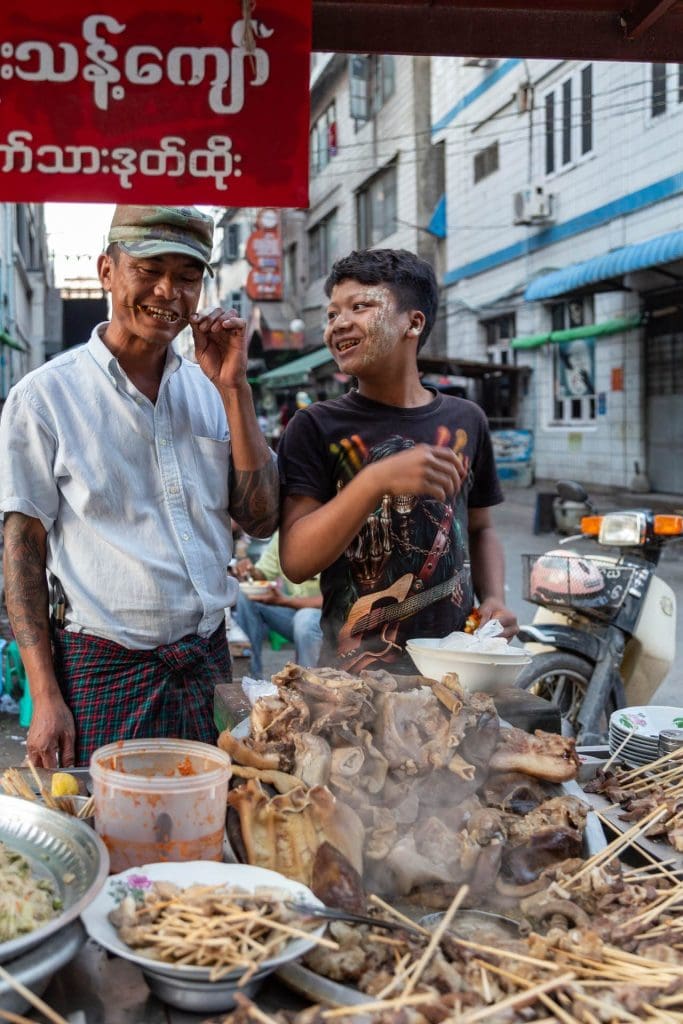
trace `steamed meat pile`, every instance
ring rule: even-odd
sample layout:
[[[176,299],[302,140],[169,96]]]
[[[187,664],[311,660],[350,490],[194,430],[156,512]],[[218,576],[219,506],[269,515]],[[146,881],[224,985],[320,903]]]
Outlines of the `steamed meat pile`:
[[[276,869],[309,885],[325,902],[357,909],[364,903],[363,888],[393,897],[412,895],[437,908],[448,903],[458,885],[468,882],[473,899],[498,888],[507,892],[533,883],[548,866],[580,853],[586,808],[580,800],[558,796],[546,785],[574,778],[578,763],[573,741],[539,731],[533,736],[513,728],[502,728],[489,695],[463,693],[456,676],[447,676],[439,683],[419,677],[395,677],[383,670],[353,676],[330,669],[308,670],[291,664],[273,678],[278,694],[258,700],[252,709],[250,737],[241,741],[224,731],[218,743],[233,758],[235,787],[229,792],[228,835],[242,860]]]

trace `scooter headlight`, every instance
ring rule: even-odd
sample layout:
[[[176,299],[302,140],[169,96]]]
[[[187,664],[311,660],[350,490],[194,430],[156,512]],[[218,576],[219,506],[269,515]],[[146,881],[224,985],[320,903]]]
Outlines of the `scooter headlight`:
[[[627,512],[623,513],[610,513],[602,517],[598,539],[600,544],[616,546],[637,546],[645,543],[646,535],[646,518],[644,514],[639,512]]]

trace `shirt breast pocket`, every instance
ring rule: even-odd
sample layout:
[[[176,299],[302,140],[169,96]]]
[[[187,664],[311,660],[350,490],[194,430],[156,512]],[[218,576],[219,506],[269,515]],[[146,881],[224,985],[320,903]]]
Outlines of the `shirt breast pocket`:
[[[203,507],[210,509],[227,510],[228,504],[228,487],[230,444],[229,440],[217,439],[199,435],[193,435],[194,454],[197,470],[197,495]]]

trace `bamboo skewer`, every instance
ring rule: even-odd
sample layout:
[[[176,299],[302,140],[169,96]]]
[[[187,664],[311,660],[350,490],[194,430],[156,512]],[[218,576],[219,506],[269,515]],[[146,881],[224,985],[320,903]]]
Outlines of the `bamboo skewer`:
[[[539,995],[568,984],[575,978],[574,973],[567,973],[559,977],[547,980],[539,984],[512,995],[495,1004],[495,1011],[499,1013],[509,1008],[513,1008],[521,1003],[529,1005],[536,1001]],[[475,1024],[476,1021],[485,1020],[492,1012],[492,1006],[487,1006],[475,1011],[464,1014],[459,1019],[458,1024]]]
[[[663,862],[651,854],[641,846],[638,847],[638,855],[647,860],[650,866],[654,866],[661,867]],[[623,836],[627,833],[622,833],[614,823],[600,812],[596,811],[596,815],[601,823],[610,829],[610,831],[615,832],[619,835]],[[644,838],[648,838],[645,834]],[[649,828],[650,824],[646,826]],[[631,845],[627,843],[626,845]],[[672,875],[672,880],[674,880]]]
[[[323,1019],[333,1019],[346,1016],[354,1016],[367,1013],[400,1008],[405,1006],[428,1005],[433,1004],[439,996],[434,991],[409,995],[404,994],[393,999],[377,1000],[369,1002],[340,1007],[323,1011],[321,1015]]]
[[[572,886],[582,877],[596,867],[605,865],[624,848],[632,844],[634,840],[653,824],[666,812],[666,807],[659,805],[628,830],[620,835],[602,850],[595,854],[584,863],[583,867],[566,882],[567,887]]]
[[[41,1012],[53,1024],[69,1024],[66,1020],[33,992],[15,978],[0,964],[0,978],[4,981],[37,1010]]]
[[[683,759],[683,748],[679,748],[664,755],[656,760],[638,768],[626,773],[623,777],[622,781],[635,778],[644,773],[649,772],[667,762]]]
[[[565,1024],[577,1024],[577,1018],[563,1010],[561,1006],[544,993],[538,996],[540,1002]],[[491,970],[494,973],[506,978],[519,986],[528,988],[533,987],[533,983],[528,980],[497,966],[488,964],[481,961],[475,961],[476,964]]]
[[[245,1009],[249,1016],[261,1024],[279,1024],[276,1020],[265,1013],[255,1004],[241,993],[235,993],[235,1000],[236,1004]]]
[[[26,1017],[8,1010],[0,1009],[0,1019],[8,1021],[11,1024],[36,1024]]]
[[[426,967],[438,946],[444,934],[448,929],[451,923],[469,890],[468,885],[462,885],[438,926],[435,930],[422,956],[416,966],[404,989],[404,994],[409,995],[413,992]]]
[[[373,893],[369,898],[369,902],[381,909],[387,914],[396,918],[411,928],[421,932],[426,936],[430,936],[431,932],[408,917]]]
[[[556,971],[560,969],[559,965],[550,961],[542,960],[533,956],[509,949],[500,949],[453,936],[451,940],[458,945],[473,951],[512,959],[541,968],[551,971]]]
[[[668,907],[674,905],[678,902],[683,900],[683,884],[676,887],[673,893],[666,898],[659,897],[646,912],[642,912],[634,917],[630,918],[628,922],[629,927],[633,925],[636,921],[646,924]]]
[[[601,771],[606,772],[636,732],[636,728],[632,728],[627,734],[623,741],[619,745],[605,764],[601,766]]]

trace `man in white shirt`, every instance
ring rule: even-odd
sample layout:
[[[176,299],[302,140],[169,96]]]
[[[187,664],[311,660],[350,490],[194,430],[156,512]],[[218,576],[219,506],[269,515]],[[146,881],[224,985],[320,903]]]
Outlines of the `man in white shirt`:
[[[213,685],[230,677],[230,666],[224,627],[224,608],[235,601],[237,584],[226,572],[232,553],[231,517],[253,536],[270,537],[278,522],[278,482],[271,452],[259,431],[246,372],[245,324],[232,309],[196,313],[205,271],[211,272],[213,220],[192,207],[117,206],[106,251],[98,259],[99,278],[112,300],[112,321],[96,326],[87,344],[67,351],[27,375],[10,391],[0,423],[0,509],[4,514],[4,571],[8,613],[28,676],[34,712],[27,742],[29,758],[44,768],[87,763],[93,748],[123,738],[166,735],[214,741],[212,707]],[[171,347],[174,339],[189,322],[199,366],[180,358]],[[57,596],[57,615],[50,620],[50,596]]]

